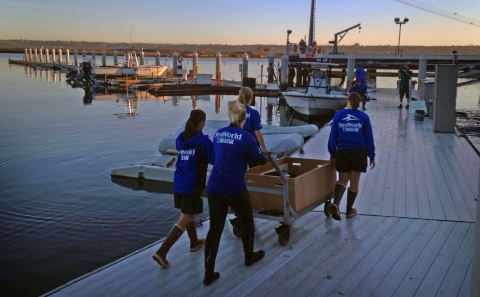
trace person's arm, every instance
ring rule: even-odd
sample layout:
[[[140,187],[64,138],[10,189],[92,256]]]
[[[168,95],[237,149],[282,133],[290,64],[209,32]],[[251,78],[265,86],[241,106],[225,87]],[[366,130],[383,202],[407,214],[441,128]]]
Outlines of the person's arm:
[[[331,159],[336,157],[336,150],[338,138],[337,123],[337,121],[335,117],[334,118],[332,122],[330,134],[328,144],[328,150],[330,154],[331,158]]]
[[[202,142],[203,150],[203,154],[208,162],[209,163],[213,165],[215,160],[215,156],[214,147],[212,141],[206,136]]]
[[[263,165],[267,163],[270,159],[271,154],[268,152],[263,153],[254,138],[253,135],[249,134],[249,139],[251,136],[251,140],[245,139],[246,142],[245,147],[247,151],[247,157],[250,161],[249,164],[251,167],[259,165]]]
[[[365,127],[363,132],[367,148],[367,154],[370,160],[370,165],[372,170],[375,166],[375,150],[373,132],[370,120],[367,116],[366,120]]]
[[[255,134],[258,141],[264,152],[268,152],[268,148],[267,150],[263,135],[261,131],[262,130],[255,130]]]

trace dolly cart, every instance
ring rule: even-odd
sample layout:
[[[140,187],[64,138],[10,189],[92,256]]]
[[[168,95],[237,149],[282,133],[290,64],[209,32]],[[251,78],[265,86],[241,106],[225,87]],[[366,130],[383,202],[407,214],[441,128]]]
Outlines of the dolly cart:
[[[307,173],[311,175],[306,178],[325,176],[323,182],[328,189],[321,194],[314,190],[311,195],[315,195],[315,199],[310,199],[311,201],[307,207],[298,213],[294,209],[290,204],[289,195],[289,181],[290,175],[282,170],[275,159],[270,160],[275,170],[281,179],[277,185],[278,189],[270,187],[252,186],[247,180],[247,187],[250,193],[252,199],[253,213],[254,217],[277,221],[282,224],[275,229],[278,235],[278,241],[280,245],[285,246],[288,244],[290,237],[290,227],[297,219],[325,202],[325,208],[327,208],[333,196],[333,190],[336,176],[332,164],[327,161],[304,159],[295,159],[286,157],[278,160],[282,163],[287,163],[281,159],[301,160],[306,163],[314,161],[319,162],[323,162],[325,168],[319,168],[323,165],[309,165],[314,169]],[[262,197],[256,193],[270,194],[283,196],[283,212],[272,210],[264,210],[268,207],[255,208],[262,204],[262,200],[254,197]],[[233,232],[236,237],[241,236],[241,231],[237,224],[237,218],[229,219],[233,227]],[[290,161],[289,166],[293,164],[299,164],[294,161]],[[294,197],[298,199],[307,197]],[[317,180],[317,184],[323,181]],[[294,192],[298,189],[294,187]],[[277,177],[267,177],[270,178],[279,178]],[[329,216],[327,211],[325,214]]]

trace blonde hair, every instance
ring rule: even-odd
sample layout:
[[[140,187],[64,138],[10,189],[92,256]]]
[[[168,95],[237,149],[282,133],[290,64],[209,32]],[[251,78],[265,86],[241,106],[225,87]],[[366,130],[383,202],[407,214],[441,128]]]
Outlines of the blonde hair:
[[[252,101],[253,97],[253,92],[251,88],[247,87],[242,87],[239,92],[238,101],[242,104],[246,106],[249,106]]]
[[[239,102],[239,100],[228,101],[228,115],[230,120],[230,124],[235,125],[237,125],[241,123],[246,117],[246,109],[244,105]]]

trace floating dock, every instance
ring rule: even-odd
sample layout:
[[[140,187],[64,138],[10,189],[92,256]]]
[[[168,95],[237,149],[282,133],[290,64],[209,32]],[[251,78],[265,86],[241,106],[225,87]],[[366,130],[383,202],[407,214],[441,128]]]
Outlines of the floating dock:
[[[251,267],[245,266],[241,240],[233,235],[230,223],[226,223],[217,260],[216,271],[220,272],[220,279],[207,287],[202,284],[204,269],[203,250],[190,254],[188,236],[183,235],[167,255],[172,267],[163,270],[151,257],[163,241],[157,242],[57,288],[44,296],[307,296],[470,296],[470,291],[476,205],[475,199],[478,191],[480,159],[465,138],[453,133],[433,133],[432,119],[426,118],[422,121],[414,121],[414,110],[397,109],[398,100],[394,89],[378,89],[378,100],[368,102],[366,113],[370,116],[374,131],[377,159],[377,166],[361,176],[359,193],[355,206],[359,215],[350,219],[345,219],[346,196],[341,203],[342,221],[336,221],[324,215],[322,206],[300,218],[291,226],[291,241],[284,247],[279,245],[274,227],[278,227],[278,222],[255,219],[255,249],[265,249],[266,257]],[[327,144],[330,127],[326,126],[306,143],[302,153],[295,153],[294,157],[328,159]],[[205,237],[209,227],[209,220],[197,229],[200,237]]]

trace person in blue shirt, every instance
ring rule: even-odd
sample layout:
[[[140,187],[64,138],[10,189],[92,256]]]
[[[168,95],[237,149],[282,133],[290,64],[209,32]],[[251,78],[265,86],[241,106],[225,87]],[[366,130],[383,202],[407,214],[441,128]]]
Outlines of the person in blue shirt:
[[[246,119],[246,107],[236,100],[228,102],[228,114],[230,121],[230,125],[217,131],[213,139],[215,154],[215,162],[207,185],[210,219],[210,227],[207,235],[205,247],[205,276],[203,282],[207,286],[220,277],[219,273],[214,271],[216,258],[229,206],[235,212],[240,230],[245,258],[245,265],[250,266],[264,257],[265,252],[261,250],[254,252],[254,228],[252,207],[244,177],[247,169],[247,162],[251,160],[263,165],[269,161],[269,155],[262,153],[253,135],[243,129]]]
[[[359,94],[361,96],[362,100],[362,110],[366,110],[367,95],[365,94],[367,93],[368,85],[364,83],[360,83],[359,81],[354,81],[351,86],[348,92],[350,93],[354,92]]]
[[[375,151],[374,140],[371,123],[367,114],[358,110],[360,103],[360,95],[356,93],[350,93],[347,98],[347,105],[346,109],[340,110],[335,114],[333,119],[329,138],[328,147],[331,162],[335,164],[336,169],[339,173],[339,179],[335,185],[334,200],[326,209],[328,211],[327,216],[331,215],[336,220],[341,220],[339,209],[339,205],[348,184],[350,181],[350,186],[347,193],[347,200],[346,217],[349,218],[356,216],[357,212],[353,205],[357,196],[361,172],[366,172],[367,166],[367,155],[370,160],[370,167],[372,170],[375,166]]]
[[[203,212],[203,201],[201,196],[202,192],[205,188],[208,163],[213,165],[215,156],[213,142],[201,132],[206,123],[206,114],[201,110],[192,110],[189,118],[185,126],[185,130],[177,136],[176,143],[177,156],[176,169],[174,175],[174,207],[181,210],[180,219],[176,222],[159,249],[152,257],[160,265],[164,268],[170,267],[170,262],[165,258],[170,249],[186,230],[190,240],[190,252],[194,252],[203,247],[205,243],[205,239],[197,237],[195,222],[195,214],[199,214]]]
[[[367,79],[367,73],[365,69],[361,67],[361,64],[356,64],[355,68],[356,68],[354,72],[354,76],[355,80],[360,82],[362,83],[366,83]]]
[[[262,127],[261,118],[258,111],[250,107],[253,99],[253,91],[248,87],[242,87],[239,92],[238,101],[246,107],[246,121],[243,127],[243,129],[251,133],[257,140],[263,151],[267,152],[268,151],[266,147],[263,135],[261,131]]]

